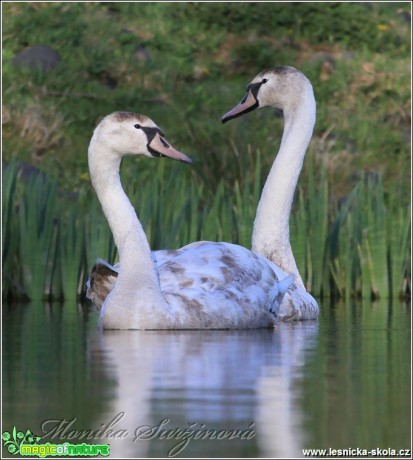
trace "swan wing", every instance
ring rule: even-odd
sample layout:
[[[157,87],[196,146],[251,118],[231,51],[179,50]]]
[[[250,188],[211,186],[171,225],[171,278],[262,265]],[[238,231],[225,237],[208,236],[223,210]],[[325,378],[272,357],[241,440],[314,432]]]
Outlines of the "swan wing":
[[[167,303],[170,315],[175,321],[175,327],[198,328],[201,323],[204,328],[250,328],[268,326],[273,326],[281,300],[287,288],[280,290],[278,283],[279,279],[266,259],[240,246],[228,243],[197,242],[184,247],[177,251],[175,257],[163,260],[157,267],[162,293]]]
[[[151,252],[159,278],[162,293],[166,301],[169,315],[175,322],[175,328],[199,328],[200,323],[209,328],[253,328],[273,325],[284,294],[292,282],[280,269],[263,257],[235,244],[202,241],[193,243],[176,250],[161,250]],[[99,259],[89,276],[87,297],[92,300],[97,308],[101,308],[107,296],[114,286],[118,272],[118,264],[113,266]]]

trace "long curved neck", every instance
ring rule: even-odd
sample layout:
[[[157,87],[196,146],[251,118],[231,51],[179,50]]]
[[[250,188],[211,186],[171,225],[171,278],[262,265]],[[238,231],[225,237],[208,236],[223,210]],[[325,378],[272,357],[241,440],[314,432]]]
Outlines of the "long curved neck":
[[[102,207],[104,213],[110,225],[119,254],[119,262],[120,268],[115,287],[108,297],[102,310],[102,316],[105,328],[143,328],[140,323],[145,321],[146,310],[162,307],[164,300],[161,293],[158,276],[154,266],[148,241],[134,209],[131,204],[122,187],[119,174],[120,158],[109,154],[92,140],[89,150],[89,166],[92,182]],[[138,315],[140,308],[142,315]]]
[[[252,250],[266,257],[288,273],[295,273],[295,283],[304,287],[291,248],[289,234],[289,220],[294,194],[302,167],[306,151],[311,138],[315,121],[315,101],[311,85],[305,92],[300,101],[296,106],[284,111],[285,124],[280,149],[271,169],[264,187],[257,210],[252,237]]]

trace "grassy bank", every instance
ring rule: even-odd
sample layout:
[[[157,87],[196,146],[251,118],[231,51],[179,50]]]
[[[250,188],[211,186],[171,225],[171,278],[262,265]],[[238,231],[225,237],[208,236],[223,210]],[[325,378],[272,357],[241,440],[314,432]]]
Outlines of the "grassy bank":
[[[347,195],[365,170],[381,174],[385,186],[402,181],[406,185],[405,202],[410,195],[407,189],[410,179],[410,5],[406,3],[192,3],[33,3],[8,3],[3,8],[3,140],[4,160],[16,158],[35,165],[45,172],[59,177],[61,187],[76,192],[87,178],[86,148],[93,128],[100,117],[116,110],[127,110],[148,115],[164,129],[172,142],[195,159],[194,171],[204,183],[216,186],[221,178],[229,184],[238,181],[242,189],[248,179],[251,183],[248,168],[254,164],[257,147],[262,153],[261,181],[265,178],[280,138],[282,123],[274,119],[274,111],[268,109],[225,127],[220,124],[221,115],[241,99],[246,84],[262,69],[276,65],[293,65],[302,70],[313,82],[317,103],[317,120],[311,150],[318,163],[324,164],[333,180],[331,193],[338,197]],[[16,54],[35,44],[49,45],[61,55],[61,61],[53,70],[42,71],[12,64]]]

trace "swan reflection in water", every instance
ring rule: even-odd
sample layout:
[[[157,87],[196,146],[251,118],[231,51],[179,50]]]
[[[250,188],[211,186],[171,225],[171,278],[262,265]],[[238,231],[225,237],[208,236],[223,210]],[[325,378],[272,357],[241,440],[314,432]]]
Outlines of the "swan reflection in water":
[[[282,323],[272,330],[224,331],[97,331],[91,343],[91,360],[99,359],[106,372],[117,383],[113,394],[108,394],[108,410],[101,415],[100,423],[112,420],[118,415],[124,413],[113,429],[127,431],[123,439],[106,439],[111,447],[111,457],[124,457],[167,456],[169,450],[179,442],[175,439],[160,439],[154,427],[152,440],[136,439],[136,428],[161,426],[163,430],[188,429],[191,425],[193,430],[241,430],[250,432],[250,439],[204,440],[191,439],[181,456],[262,456],[283,457],[302,456],[301,448],[305,448],[305,434],[303,430],[303,413],[297,401],[300,395],[296,385],[303,373],[303,367],[315,347],[318,330],[318,322]]]

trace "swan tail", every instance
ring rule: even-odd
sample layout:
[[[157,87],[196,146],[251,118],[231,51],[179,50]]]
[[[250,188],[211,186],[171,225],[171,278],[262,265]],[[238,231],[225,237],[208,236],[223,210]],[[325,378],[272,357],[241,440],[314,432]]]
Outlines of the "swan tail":
[[[118,274],[117,268],[112,266],[102,259],[98,259],[96,263],[93,267],[89,276],[87,283],[86,282],[87,288],[86,297],[92,301],[97,311],[100,311],[107,296],[114,287]]]

